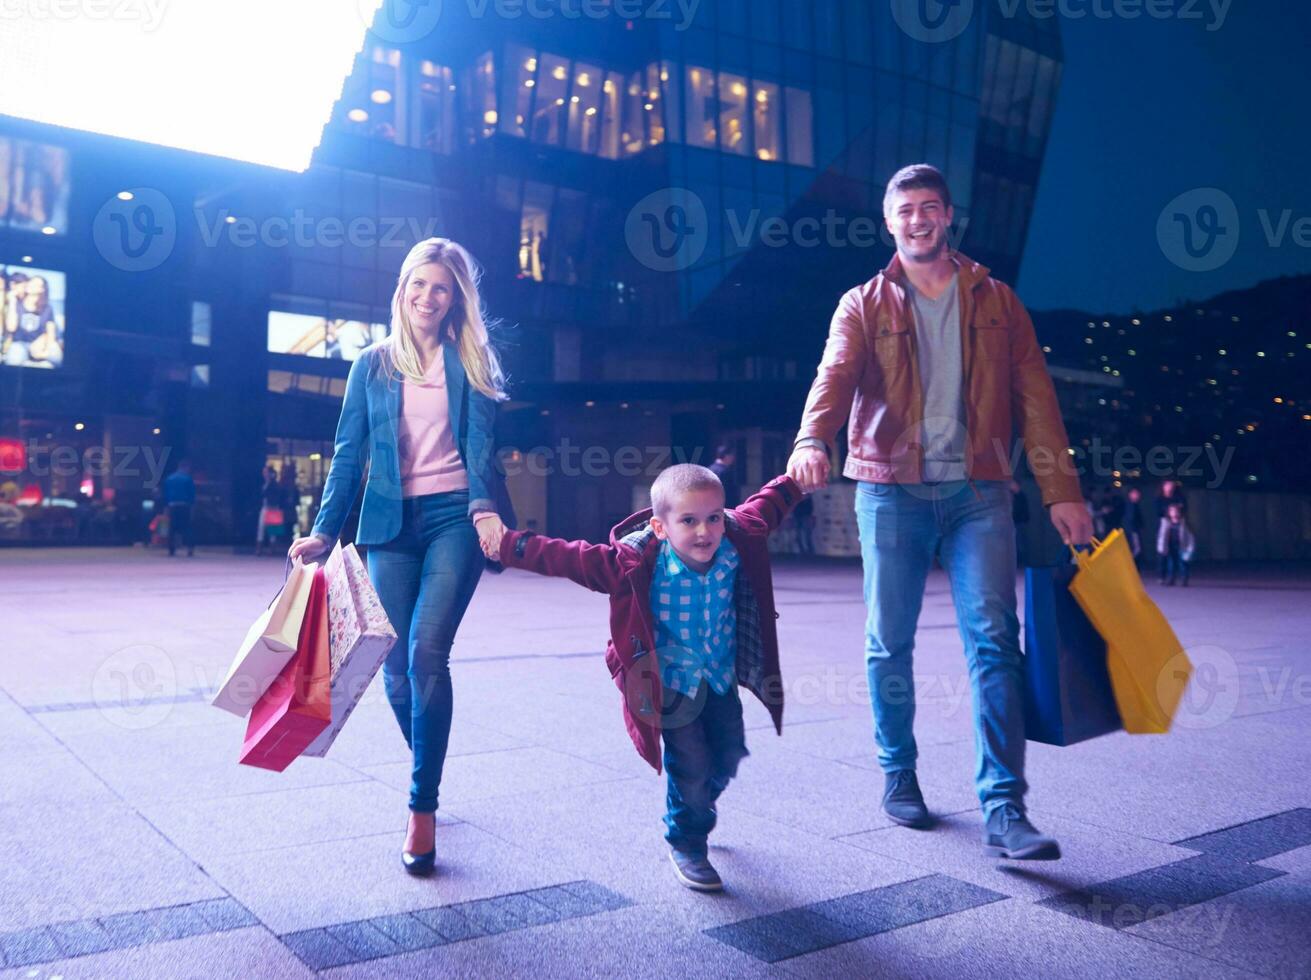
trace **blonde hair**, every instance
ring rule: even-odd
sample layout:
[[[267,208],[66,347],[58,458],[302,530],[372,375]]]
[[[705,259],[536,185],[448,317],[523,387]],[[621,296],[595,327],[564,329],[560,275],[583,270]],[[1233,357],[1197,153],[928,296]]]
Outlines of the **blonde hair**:
[[[384,344],[393,378],[397,374],[412,382],[421,383],[424,379],[421,360],[413,335],[405,298],[409,281],[416,268],[429,263],[439,263],[450,273],[455,289],[452,305],[442,325],[442,331],[453,337],[460,359],[470,383],[480,392],[496,401],[506,400],[505,377],[497,354],[491,343],[479,292],[482,269],[465,248],[451,239],[431,238],[413,245],[401,266],[391,304],[391,335]]]
[[[695,464],[678,464],[669,467],[659,473],[652,485],[650,491],[653,513],[663,519],[676,504],[676,498],[690,491],[716,489],[723,495],[723,486],[719,477],[709,468]]]

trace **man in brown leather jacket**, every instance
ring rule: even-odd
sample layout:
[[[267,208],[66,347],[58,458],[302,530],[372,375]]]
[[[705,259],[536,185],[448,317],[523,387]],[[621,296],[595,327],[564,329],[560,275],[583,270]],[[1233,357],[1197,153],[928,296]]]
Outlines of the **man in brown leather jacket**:
[[[828,450],[847,421],[849,450],[843,474],[858,481],[856,509],[861,541],[866,605],[866,660],[881,768],[885,774],[884,811],[899,824],[922,828],[932,823],[915,775],[913,645],[927,577],[935,554],[948,574],[969,666],[978,752],[976,786],[985,817],[984,844],[988,854],[1015,859],[1054,859],[1061,856],[1057,842],[1039,833],[1025,816],[1023,681],[1015,591],[1016,561],[1009,486],[1011,439],[1019,433],[1053,523],[1066,543],[1088,543],[1091,529],[1053,387],[1031,320],[1012,290],[947,244],[954,211],[943,174],[927,164],[900,170],[888,184],[883,212],[898,251],[884,271],[841,297],[787,470],[807,491],[824,485],[830,476]]]

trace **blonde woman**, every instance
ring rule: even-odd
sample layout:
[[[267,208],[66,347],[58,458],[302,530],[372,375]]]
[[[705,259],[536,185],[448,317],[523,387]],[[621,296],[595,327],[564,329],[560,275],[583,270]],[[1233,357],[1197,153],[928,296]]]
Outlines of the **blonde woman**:
[[[311,534],[292,543],[290,554],[308,559],[325,553],[337,538],[358,493],[366,460],[368,469],[356,543],[367,548],[369,574],[399,639],[382,669],[388,697],[413,756],[409,822],[402,862],[410,874],[430,875],[435,865],[435,815],[452,714],[452,687],[448,660],[456,632],[484,568],[484,551],[494,554],[512,514],[493,450],[493,428],[498,403],[506,399],[504,377],[486,328],[478,287],[481,270],[462,245],[434,237],[415,245],[403,262],[392,301],[390,337],[365,349],[351,367],[321,508]]]

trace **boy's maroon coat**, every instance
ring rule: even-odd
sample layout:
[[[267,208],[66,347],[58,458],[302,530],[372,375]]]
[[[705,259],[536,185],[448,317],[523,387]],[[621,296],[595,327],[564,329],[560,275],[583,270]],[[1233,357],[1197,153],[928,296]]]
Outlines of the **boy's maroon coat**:
[[[629,517],[611,530],[610,545],[556,539],[525,531],[506,531],[499,556],[503,565],[565,578],[610,596],[610,639],[604,657],[616,685],[624,692],[623,713],[627,730],[639,753],[657,772],[661,772],[661,683],[655,654],[655,620],[649,603],[653,571],[660,544],[649,526],[650,508]],[[783,693],[779,667],[776,621],[767,539],[802,496],[799,485],[784,475],[772,481],[738,507],[726,512],[725,533],[740,555],[736,602],[738,614],[738,681],[762,700],[781,735]]]

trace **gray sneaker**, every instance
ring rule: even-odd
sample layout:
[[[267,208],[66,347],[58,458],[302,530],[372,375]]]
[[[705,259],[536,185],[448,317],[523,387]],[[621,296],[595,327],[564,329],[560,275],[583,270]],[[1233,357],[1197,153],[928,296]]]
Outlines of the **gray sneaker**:
[[[704,855],[695,855],[671,848],[670,857],[675,869],[676,875],[681,884],[690,889],[709,892],[722,890],[723,884],[720,876]]]
[[[882,804],[885,813],[898,824],[915,829],[925,829],[931,826],[932,821],[923,798],[914,770],[899,770],[885,775],[885,789]]]
[[[1055,840],[1040,833],[1014,803],[1005,803],[993,810],[987,817],[983,839],[985,853],[994,857],[1016,860],[1058,860],[1061,856],[1059,845]]]

